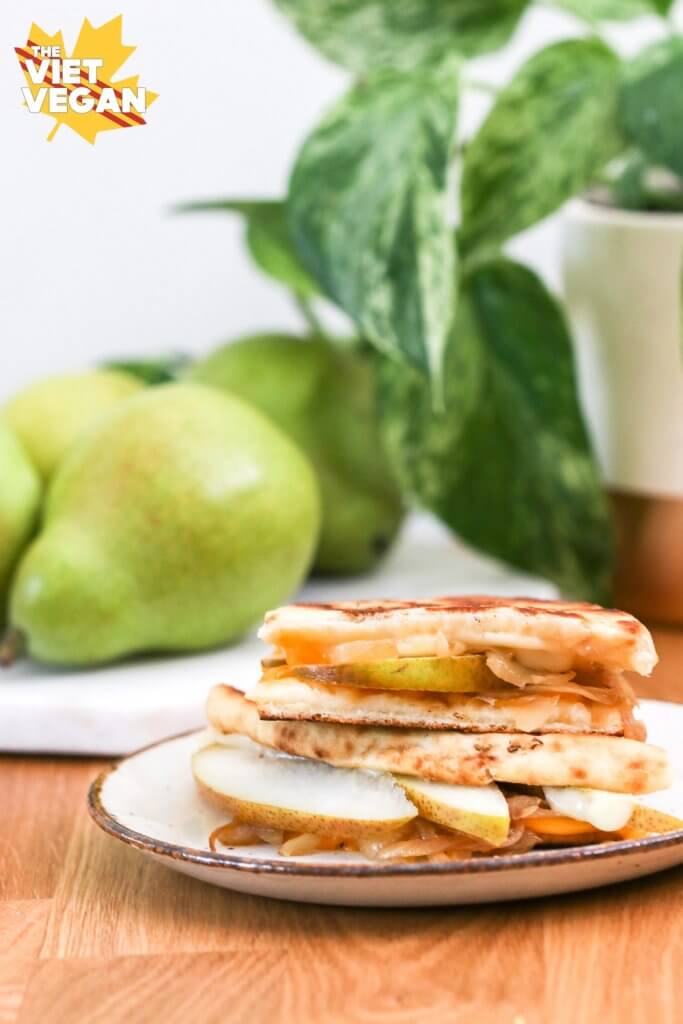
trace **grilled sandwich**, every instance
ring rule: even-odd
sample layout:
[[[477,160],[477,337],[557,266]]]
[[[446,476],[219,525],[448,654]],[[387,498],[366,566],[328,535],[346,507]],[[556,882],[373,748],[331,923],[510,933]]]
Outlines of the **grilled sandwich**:
[[[218,838],[225,843],[275,841],[288,854],[343,847],[386,859],[449,859],[495,851],[518,852],[540,844],[595,842],[680,827],[677,821],[644,809],[636,798],[671,785],[667,752],[648,743],[626,672],[649,674],[658,660],[649,631],[630,614],[581,603],[472,596],[416,601],[376,601],[292,605],[267,613],[260,635],[271,647],[258,683],[246,694],[224,684],[212,689],[207,709],[210,726],[193,766],[202,789],[235,816]],[[230,760],[230,776],[219,768]]]

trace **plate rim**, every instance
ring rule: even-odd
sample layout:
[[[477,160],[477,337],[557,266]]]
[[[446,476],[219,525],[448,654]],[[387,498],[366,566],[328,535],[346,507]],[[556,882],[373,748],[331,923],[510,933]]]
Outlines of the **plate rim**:
[[[154,838],[125,825],[104,805],[102,791],[107,779],[125,764],[143,753],[180,739],[200,734],[204,729],[187,730],[150,743],[124,756],[101,771],[89,786],[87,797],[88,812],[95,824],[107,834],[133,848],[177,862],[188,863],[214,869],[240,871],[250,874],[283,875],[302,877],[366,878],[486,875],[503,871],[535,869],[598,861],[620,856],[634,856],[656,850],[683,845],[683,829],[635,840],[624,840],[599,844],[530,851],[523,853],[474,858],[470,860],[433,863],[389,864],[345,862],[337,864],[292,859],[287,861],[257,858],[201,849]],[[650,702],[665,704],[676,702],[656,701],[650,698]]]

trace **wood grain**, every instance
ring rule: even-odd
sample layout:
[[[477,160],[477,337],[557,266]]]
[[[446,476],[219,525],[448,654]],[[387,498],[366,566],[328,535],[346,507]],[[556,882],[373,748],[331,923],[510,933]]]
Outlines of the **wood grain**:
[[[523,1024],[678,1024],[683,1000],[683,870],[586,894],[476,908],[394,911],[330,908],[281,903],[215,889],[155,865],[100,833],[89,821],[84,804],[87,785],[102,764],[95,761],[23,757],[3,759],[0,764],[0,1024],[237,1024]],[[683,633],[659,630],[655,636],[662,661],[651,680],[637,682],[641,694],[683,702]]]
[[[51,905],[49,900],[0,901],[0,1024],[14,1021],[19,1010],[28,981],[36,968]]]
[[[0,900],[37,899],[51,896],[60,873],[75,816],[75,801],[83,794],[96,762],[82,762],[57,759],[20,757],[0,759],[0,805],[2,809],[2,820],[0,828]]]

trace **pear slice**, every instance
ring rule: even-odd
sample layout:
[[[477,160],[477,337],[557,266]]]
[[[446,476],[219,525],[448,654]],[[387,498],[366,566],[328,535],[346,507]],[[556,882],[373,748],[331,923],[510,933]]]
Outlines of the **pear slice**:
[[[247,823],[288,831],[361,837],[378,835],[396,829],[417,816],[417,810],[389,774],[362,769],[338,768],[305,758],[293,757],[265,748],[243,737],[235,736],[195,752],[192,761],[192,770],[200,789],[214,801]]]
[[[405,775],[394,775],[395,779],[418,810],[421,816],[436,823],[484,841],[493,846],[501,846],[508,837],[510,820],[508,804],[502,792],[494,782],[480,787],[426,781]]]
[[[665,833],[683,830],[683,820],[661,811],[638,804],[634,805],[633,812],[626,825],[619,832],[623,838],[641,838],[648,835]]]
[[[272,670],[274,678],[289,676],[304,681],[385,690],[449,692],[472,692],[501,687],[501,682],[487,667],[485,656],[476,654],[450,657],[410,657],[332,665],[311,665],[283,666]]]

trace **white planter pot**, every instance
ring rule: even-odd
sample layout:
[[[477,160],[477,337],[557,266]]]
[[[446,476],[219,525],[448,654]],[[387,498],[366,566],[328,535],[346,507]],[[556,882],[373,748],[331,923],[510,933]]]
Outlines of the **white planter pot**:
[[[570,204],[565,221],[563,259],[565,293],[577,347],[580,386],[584,405],[607,485],[621,491],[666,498],[683,497],[683,320],[682,299],[683,215],[626,212],[579,200]]]
[[[683,624],[683,215],[645,214],[615,210],[578,200],[571,205],[565,222],[563,261],[565,293],[577,347],[579,383],[585,409],[616,517],[618,547],[615,583],[615,602],[643,618]]]

